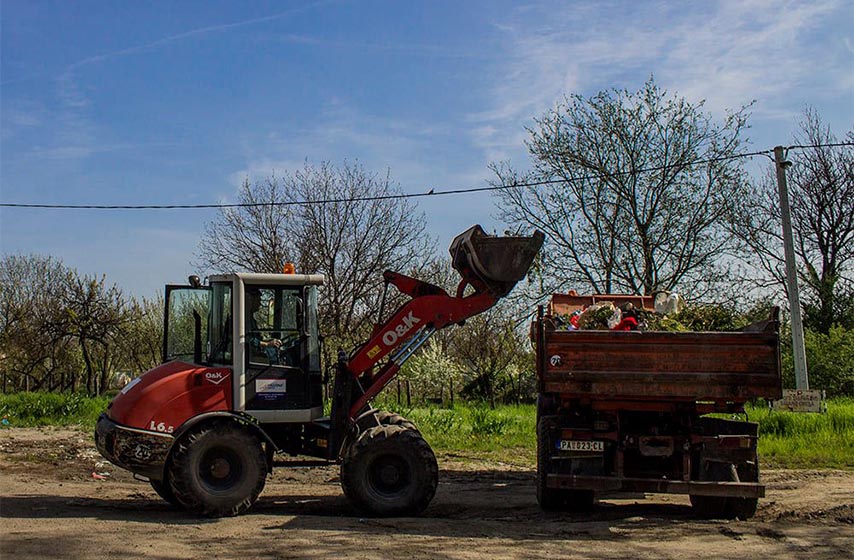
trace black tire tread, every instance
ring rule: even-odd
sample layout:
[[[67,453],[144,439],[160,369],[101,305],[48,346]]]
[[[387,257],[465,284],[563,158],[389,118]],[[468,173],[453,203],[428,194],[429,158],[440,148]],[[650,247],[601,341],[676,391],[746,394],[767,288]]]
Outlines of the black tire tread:
[[[414,431],[420,434],[420,432],[414,423],[401,415],[397,413],[386,411],[381,411],[377,413],[377,419],[381,425],[391,425],[400,426]]]
[[[182,507],[180,503],[177,499],[172,490],[170,482],[168,480],[161,481],[153,479],[150,479],[150,484],[152,488],[158,495],[158,496],[171,505],[177,507]]]
[[[208,517],[223,517],[239,515],[249,509],[254,503],[265,485],[267,469],[266,458],[263,452],[260,441],[256,436],[233,421],[205,424],[192,430],[175,443],[170,459],[169,477],[171,489],[178,503],[189,511]],[[236,503],[226,505],[211,503],[195,489],[192,471],[192,449],[202,440],[212,437],[227,437],[235,435],[246,440],[242,443],[242,448],[253,454],[250,459],[256,461],[259,473],[251,492]]]
[[[548,440],[546,427],[542,419],[537,422],[537,475],[536,498],[541,508],[545,511],[556,511],[560,510],[563,504],[563,496],[561,491],[557,489],[551,489],[547,487],[546,482],[548,471],[548,466],[550,459],[550,449],[548,445]]]
[[[418,431],[401,425],[380,425],[366,430],[346,451],[341,466],[341,485],[345,494],[359,510],[378,516],[390,516],[417,515],[427,507],[434,497],[438,482],[438,464],[431,448]],[[412,453],[415,461],[423,470],[423,476],[415,476],[416,489],[414,499],[400,501],[396,503],[382,502],[373,499],[364,479],[365,469],[359,463],[376,448],[384,448],[388,452]]]
[[[550,460],[551,454],[545,422],[541,419],[537,424],[537,473],[536,496],[541,509],[545,511],[587,511],[593,508],[595,504],[595,493],[591,490],[580,490],[547,488],[547,481],[548,467]]]

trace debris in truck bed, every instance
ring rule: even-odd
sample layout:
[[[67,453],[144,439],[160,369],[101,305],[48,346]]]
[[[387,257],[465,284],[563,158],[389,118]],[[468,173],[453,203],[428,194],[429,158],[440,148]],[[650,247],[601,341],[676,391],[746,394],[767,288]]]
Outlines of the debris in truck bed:
[[[608,330],[625,331],[632,330],[678,332],[729,332],[738,331],[750,324],[750,319],[725,306],[713,305],[685,305],[678,313],[664,314],[634,306],[629,302],[618,307],[609,301],[600,301],[571,313],[553,316],[556,330]]]

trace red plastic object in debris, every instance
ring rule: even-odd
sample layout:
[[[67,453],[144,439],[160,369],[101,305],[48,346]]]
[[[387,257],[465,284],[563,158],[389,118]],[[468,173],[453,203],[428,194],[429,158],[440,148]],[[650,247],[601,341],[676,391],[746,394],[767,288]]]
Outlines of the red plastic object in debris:
[[[613,331],[629,331],[636,330],[638,325],[637,319],[631,316],[627,316],[620,321],[616,326],[611,329]]]

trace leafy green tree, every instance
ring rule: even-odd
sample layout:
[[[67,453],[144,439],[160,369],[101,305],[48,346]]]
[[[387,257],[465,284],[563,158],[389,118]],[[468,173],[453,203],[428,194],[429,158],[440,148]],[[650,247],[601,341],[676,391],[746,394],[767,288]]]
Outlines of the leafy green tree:
[[[531,384],[525,382],[525,377],[531,378],[534,374],[525,358],[530,354],[530,345],[520,330],[517,320],[508,306],[499,305],[466,321],[466,326],[455,331],[449,350],[452,356],[462,370],[465,384],[462,391],[463,396],[488,401],[493,407],[498,400],[507,400],[517,402],[522,399],[525,392],[523,388]]]
[[[120,333],[117,342],[118,366],[133,373],[138,374],[153,368],[161,362],[163,329],[163,297],[138,300],[132,298],[128,301],[126,312],[128,319]]]
[[[804,333],[806,354],[811,388],[826,390],[828,398],[841,397],[854,397],[854,330],[835,325],[826,334],[807,329]],[[782,355],[784,383],[785,387],[795,387],[790,337],[782,336],[783,344]]]

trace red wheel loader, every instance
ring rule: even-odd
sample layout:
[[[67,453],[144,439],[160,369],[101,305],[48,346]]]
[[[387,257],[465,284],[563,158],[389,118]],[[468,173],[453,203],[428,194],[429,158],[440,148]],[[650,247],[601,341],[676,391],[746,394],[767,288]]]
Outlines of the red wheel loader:
[[[126,385],[99,418],[95,435],[97,449],[111,462],[148,479],[156,492],[168,502],[193,513],[215,517],[241,514],[255,503],[273,466],[340,463],[342,490],[357,508],[375,516],[415,515],[428,506],[437,488],[438,468],[434,453],[413,424],[400,416],[371,408],[371,400],[393,379],[404,362],[436,331],[485,311],[510,292],[525,275],[545,239],[539,231],[528,237],[493,237],[475,225],[455,238],[450,247],[453,266],[463,277],[454,295],[434,285],[389,270],[383,273],[387,291],[389,284],[411,298],[373,329],[374,336],[350,353],[339,352],[329,417],[322,416],[324,379],[321,367],[317,309],[318,291],[324,280],[323,275],[235,273],[210,277],[205,287],[193,276],[189,286],[166,286],[163,351],[163,363]],[[310,457],[314,460],[277,460],[286,457]]]

